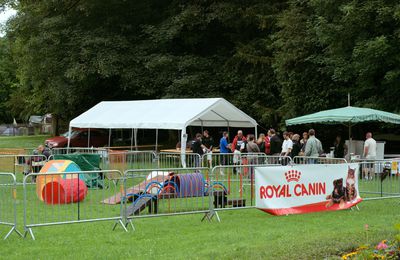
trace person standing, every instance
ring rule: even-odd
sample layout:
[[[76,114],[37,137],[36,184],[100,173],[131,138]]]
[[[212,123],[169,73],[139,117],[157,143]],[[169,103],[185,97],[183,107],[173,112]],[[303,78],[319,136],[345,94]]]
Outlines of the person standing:
[[[196,156],[194,161],[195,167],[200,167],[200,165],[201,159],[198,158],[201,158],[206,148],[202,143],[202,135],[199,133],[197,133],[194,140],[192,141],[191,145],[192,151],[194,154],[198,154],[200,156]]]
[[[377,149],[376,141],[372,138],[372,134],[373,133],[370,132],[366,133],[366,140],[364,144],[364,148],[363,157],[369,161],[371,161],[371,162],[366,164],[366,167],[363,167],[363,177],[368,180],[368,172],[369,174],[369,179],[373,180],[374,174],[374,163],[373,161],[376,159]]]
[[[227,165],[228,159],[228,155],[230,152],[229,140],[228,142],[229,135],[228,132],[224,131],[220,140],[220,159],[221,165]]]
[[[240,163],[240,159],[242,151],[243,152],[245,152],[247,139],[246,138],[243,134],[242,130],[238,130],[237,134],[232,142],[232,151],[234,155],[233,156],[233,164],[235,165],[239,165]]]
[[[291,153],[291,157],[293,158],[299,155],[301,149],[301,145],[299,139],[300,139],[300,135],[298,134],[294,134],[292,138],[293,146]]]
[[[49,149],[43,145],[39,145],[33,152],[33,156],[31,156],[26,160],[25,165],[23,172],[24,175],[28,175],[30,173],[39,173],[41,169],[50,156],[51,154]],[[36,180],[36,175],[32,175],[32,181],[35,182]]]
[[[268,132],[269,137],[270,141],[270,151],[269,155],[278,156],[280,155],[281,147],[281,139],[277,136],[275,131],[274,129],[270,129]]]
[[[254,165],[258,164],[258,159],[257,155],[254,155],[254,153],[258,153],[260,152],[260,148],[259,147],[255,142],[255,136],[251,134],[249,135],[248,136],[248,141],[246,145],[246,149],[248,154],[247,158],[249,166],[250,165]],[[250,166],[250,170],[251,178],[254,178],[254,167]]]
[[[257,146],[258,144],[259,149],[261,152],[265,152],[266,147],[265,149],[266,139],[265,134],[261,133],[260,133],[258,138],[256,142]]]
[[[304,156],[306,144],[309,137],[307,132],[303,132],[302,137],[304,137],[300,140],[301,150],[299,154],[302,156]]]
[[[284,140],[282,145],[281,156],[290,156],[293,147],[293,143],[291,139],[290,140],[290,135],[286,130],[283,134],[283,138]]]
[[[344,158],[347,153],[347,146],[344,142],[340,135],[338,135],[335,140],[334,145],[334,158]]]
[[[282,163],[283,165],[287,165],[288,163],[288,158],[291,154],[292,149],[293,147],[293,143],[290,137],[290,133],[286,131],[283,134],[283,138],[284,140],[282,144],[281,151],[280,155],[284,157],[285,158],[281,158]]]
[[[213,167],[212,166],[212,151],[214,143],[214,142],[213,138],[209,135],[209,131],[208,130],[204,130],[203,133],[202,143],[205,147],[206,151],[205,151],[207,158],[209,168]]]
[[[305,156],[312,157],[319,157],[319,155],[323,152],[321,143],[315,136],[315,131],[314,129],[310,129],[308,133],[309,137],[306,144],[305,151]],[[316,161],[316,159],[309,159],[310,163],[315,163]]]

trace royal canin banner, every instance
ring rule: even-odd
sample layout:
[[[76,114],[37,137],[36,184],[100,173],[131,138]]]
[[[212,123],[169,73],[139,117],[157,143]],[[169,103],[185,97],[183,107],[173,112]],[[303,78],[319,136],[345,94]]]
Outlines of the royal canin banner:
[[[359,164],[334,164],[324,165],[312,164],[310,165],[280,166],[260,167],[255,167],[256,207],[268,213],[275,215],[300,214],[321,211],[327,211],[345,209],[351,208],[362,201],[359,195],[358,182],[359,168]]]

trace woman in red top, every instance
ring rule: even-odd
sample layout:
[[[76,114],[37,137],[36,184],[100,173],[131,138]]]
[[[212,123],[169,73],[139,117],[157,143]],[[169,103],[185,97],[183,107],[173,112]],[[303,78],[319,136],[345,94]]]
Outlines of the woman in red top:
[[[259,147],[261,152],[263,152],[267,154],[269,154],[270,150],[270,144],[269,137],[262,133],[259,136],[259,137],[256,142]]]

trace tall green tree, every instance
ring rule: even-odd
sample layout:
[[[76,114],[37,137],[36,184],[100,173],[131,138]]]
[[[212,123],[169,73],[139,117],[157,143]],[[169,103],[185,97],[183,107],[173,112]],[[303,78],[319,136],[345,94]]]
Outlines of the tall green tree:
[[[0,38],[0,123],[12,123],[13,117],[18,116],[9,111],[7,104],[10,97],[12,90],[16,88],[17,83],[17,79],[15,74],[16,70],[16,66],[14,62],[13,62],[10,43],[7,38]]]
[[[26,114],[30,111],[57,113],[67,120],[102,100],[139,99],[173,97],[209,97],[222,96],[232,101],[248,113],[260,118],[263,124],[275,124],[277,120],[273,115],[280,102],[279,87],[272,68],[272,41],[271,37],[276,29],[276,17],[286,4],[272,1],[191,1],[145,1],[139,2],[127,1],[83,0],[79,1],[18,1],[18,16],[9,24],[8,35],[13,40],[18,68],[18,78],[21,85],[18,91],[14,92],[10,103],[15,110],[22,110],[21,114]]]

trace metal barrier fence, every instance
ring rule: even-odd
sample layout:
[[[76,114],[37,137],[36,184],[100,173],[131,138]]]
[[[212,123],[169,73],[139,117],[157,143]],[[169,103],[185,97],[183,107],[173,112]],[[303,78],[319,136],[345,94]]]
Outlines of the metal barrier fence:
[[[210,211],[207,217],[210,219],[215,215],[218,221],[220,221],[220,219],[217,212],[223,210],[243,209],[255,207],[255,176],[254,169],[255,167],[274,166],[281,166],[281,161],[277,160],[275,164],[260,164],[229,166],[216,166],[212,169],[209,180],[209,183],[211,183],[209,195],[210,195]]]
[[[33,227],[100,221],[114,221],[114,230],[119,223],[126,232],[128,224],[134,228],[132,221],[137,218],[204,213],[203,219],[211,220],[214,216],[220,221],[217,211],[251,208],[255,208],[255,184],[254,167],[286,165],[293,163],[289,157],[275,156],[266,156],[262,154],[241,154],[237,160],[237,164],[233,164],[233,154],[221,155],[213,153],[212,163],[221,164],[223,159],[232,165],[216,165],[211,169],[207,167],[179,168],[163,168],[143,169],[151,164],[158,166],[155,153],[151,152],[132,151],[124,154],[126,166],[138,168],[126,170],[123,175],[119,170],[109,170],[67,173],[31,173],[23,178],[23,204],[24,238],[29,234],[34,239]],[[352,160],[359,163],[360,170],[359,191],[365,200],[400,198],[400,159],[393,160]],[[5,239],[15,232],[22,236],[17,230],[16,177],[10,173],[0,173],[0,225],[12,226]],[[310,158],[319,159],[317,163],[333,164],[346,162],[344,160],[328,158]],[[308,157],[295,157],[295,160],[311,159]],[[168,161],[161,159],[162,164]],[[3,158],[16,158],[16,156],[7,157]]]
[[[35,149],[36,148],[0,148],[0,155],[14,155],[27,154],[32,155]]]
[[[20,173],[27,175],[29,173],[37,173],[47,160],[47,158],[43,155],[0,155],[0,172],[11,172],[18,177],[23,175],[17,175]]]
[[[83,154],[100,154],[100,156],[106,158],[108,155],[108,150],[104,148],[77,147],[73,147],[67,148],[63,147],[65,148],[52,148],[51,150],[51,154],[55,155],[60,154],[82,153]]]
[[[352,162],[359,163],[360,176],[359,177],[359,189],[362,196],[365,200],[379,199],[392,198],[400,197],[400,179],[399,177],[400,173],[399,171],[400,159],[380,160],[374,160],[358,159],[356,160],[352,160]]]
[[[127,225],[130,224],[134,230],[132,219],[136,218],[145,217],[166,216],[187,214],[202,213],[208,214],[210,206],[208,192],[210,188],[213,184],[208,181],[209,177],[209,168],[166,168],[164,169],[147,169],[129,170],[125,172],[125,177],[124,184],[125,190],[121,200],[126,202],[124,205],[123,216]]]
[[[54,225],[111,220],[115,221],[114,230],[118,223],[127,231],[122,221],[121,214],[122,206],[108,203],[109,199],[123,190],[123,187],[117,185],[118,181],[123,179],[122,173],[114,170],[104,171],[84,171],[71,173],[67,172],[47,173],[49,174],[37,173],[32,173],[26,176],[23,181],[24,197],[23,203],[24,209],[24,228],[25,232],[24,237],[29,233],[33,240],[35,239],[32,228],[36,227]],[[26,185],[34,180],[32,179],[36,179],[36,185]],[[87,185],[91,187],[88,190]]]
[[[11,228],[4,238],[4,240],[8,238],[13,232],[15,232],[22,237],[22,235],[17,229],[17,218],[16,191],[17,193],[16,186],[16,180],[15,176],[11,173],[0,173],[0,225],[4,225],[11,226]]]
[[[335,164],[348,163],[346,159],[342,158],[338,158],[320,157],[315,157],[301,156],[297,156],[293,158],[293,162],[296,164]]]
[[[161,152],[157,154],[157,160],[158,162],[157,167],[160,168],[178,168],[182,167],[181,157],[181,153]],[[196,153],[186,153],[185,155],[186,167],[201,167],[202,165],[202,159],[200,155]]]
[[[291,163],[291,158],[284,156],[269,156],[264,153],[242,153],[238,154],[234,153],[214,153],[210,154],[203,154],[202,159],[203,163],[203,167],[207,167],[212,168],[215,166],[228,165],[239,165],[258,164],[262,165],[263,164],[285,164]]]
[[[151,169],[157,167],[157,161],[156,163],[157,156],[154,151],[109,151],[108,158],[105,168],[118,170],[122,172],[129,169],[146,169],[150,168]]]
[[[80,154],[99,154],[101,159],[100,164],[100,168],[110,170],[118,170],[122,172],[128,169],[147,168],[153,168],[157,167],[156,158],[158,157],[154,151],[139,151],[117,150],[109,150],[102,148],[74,148],[53,148],[52,152],[53,154],[49,158],[51,161],[54,157],[54,155],[65,154],[71,154],[75,153]]]

